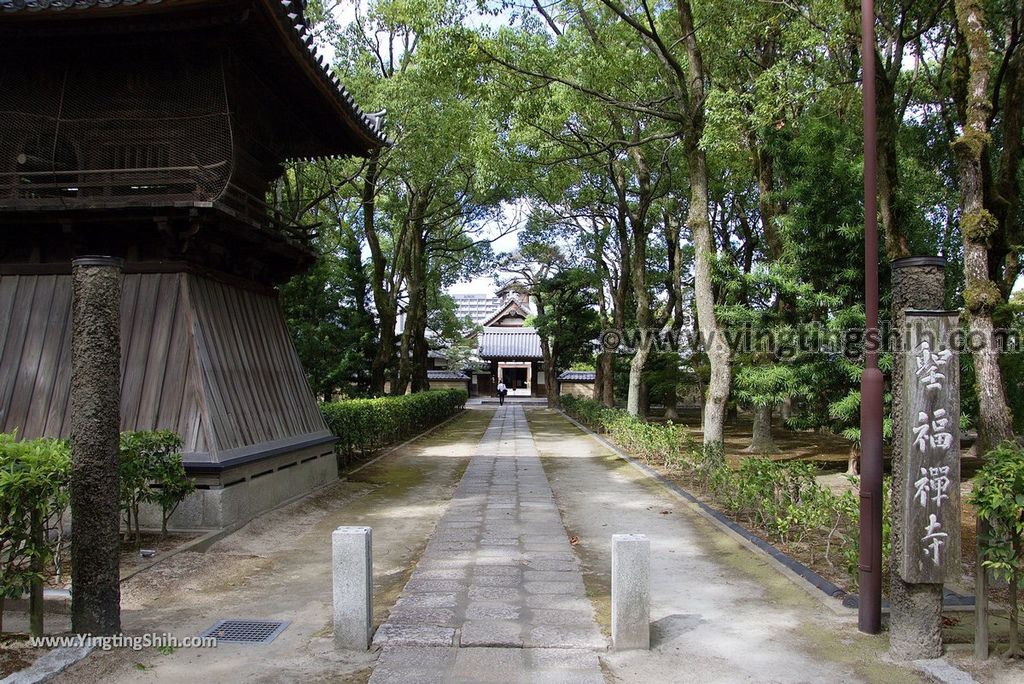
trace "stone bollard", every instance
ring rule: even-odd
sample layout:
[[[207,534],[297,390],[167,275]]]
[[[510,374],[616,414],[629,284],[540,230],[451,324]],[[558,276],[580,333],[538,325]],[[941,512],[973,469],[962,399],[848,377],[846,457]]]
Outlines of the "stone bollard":
[[[332,534],[334,638],[336,648],[367,651],[372,635],[373,603],[372,568],[372,528],[361,526],[343,526],[335,529]]]
[[[650,541],[644,534],[617,534],[612,536],[612,592],[611,601],[613,650],[645,649],[650,649]]]

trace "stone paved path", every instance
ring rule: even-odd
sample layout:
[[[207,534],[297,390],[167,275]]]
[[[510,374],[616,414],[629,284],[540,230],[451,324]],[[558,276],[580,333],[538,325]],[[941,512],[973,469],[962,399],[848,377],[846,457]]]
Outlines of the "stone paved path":
[[[376,684],[399,682],[604,682],[596,653],[607,648],[585,594],[582,577],[531,436],[522,407],[511,405],[498,409],[466,471],[449,508],[386,623],[379,627],[373,642],[384,648],[370,682]]]

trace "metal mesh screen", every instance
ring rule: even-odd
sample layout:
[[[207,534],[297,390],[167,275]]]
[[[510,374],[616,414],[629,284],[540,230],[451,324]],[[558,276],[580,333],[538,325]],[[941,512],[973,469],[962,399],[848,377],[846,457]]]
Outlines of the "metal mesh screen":
[[[186,55],[122,53],[77,59],[13,60],[0,65],[0,208],[74,208],[163,205],[176,201],[211,201],[223,195],[232,171],[232,131],[221,57],[217,53],[197,54],[191,51]]]

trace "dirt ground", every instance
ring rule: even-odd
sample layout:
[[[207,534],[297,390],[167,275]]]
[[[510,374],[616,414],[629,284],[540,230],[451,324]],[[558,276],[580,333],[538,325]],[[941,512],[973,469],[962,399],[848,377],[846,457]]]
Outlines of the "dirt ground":
[[[20,635],[5,635],[0,641],[0,679],[4,678],[10,674],[28,666],[44,653],[45,649],[29,647],[27,637]]]
[[[404,447],[343,480],[333,483],[304,499],[260,517],[202,553],[184,552],[122,583],[122,615],[126,634],[171,633],[179,637],[195,636],[222,618],[288,620],[290,625],[268,646],[221,644],[215,649],[183,649],[162,653],[155,649],[96,652],[55,680],[61,682],[192,682],[198,678],[211,682],[365,682],[377,654],[341,654],[332,647],[330,532],[339,525],[368,525],[373,528],[375,624],[383,621],[445,508],[471,454],[491,417],[491,411],[468,411],[429,436]]]

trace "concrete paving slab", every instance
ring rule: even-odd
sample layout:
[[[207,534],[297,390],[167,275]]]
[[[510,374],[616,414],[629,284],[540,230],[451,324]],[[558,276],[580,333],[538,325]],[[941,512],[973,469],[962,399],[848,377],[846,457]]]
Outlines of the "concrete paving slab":
[[[442,518],[417,567],[405,587],[392,617],[381,627],[374,642],[384,646],[380,661],[370,681],[375,684],[407,681],[416,659],[406,644],[433,643],[446,653],[455,653],[454,665],[445,656],[439,665],[421,664],[423,681],[468,682],[603,682],[596,651],[608,647],[595,622],[593,609],[585,596],[583,579],[521,408],[510,406],[497,411],[454,494],[448,513]],[[439,624],[455,626],[459,648],[452,649]],[[435,607],[418,602],[431,595],[444,596]],[[552,649],[553,656],[530,655],[536,649]],[[570,655],[580,648],[586,652],[580,657]]]

